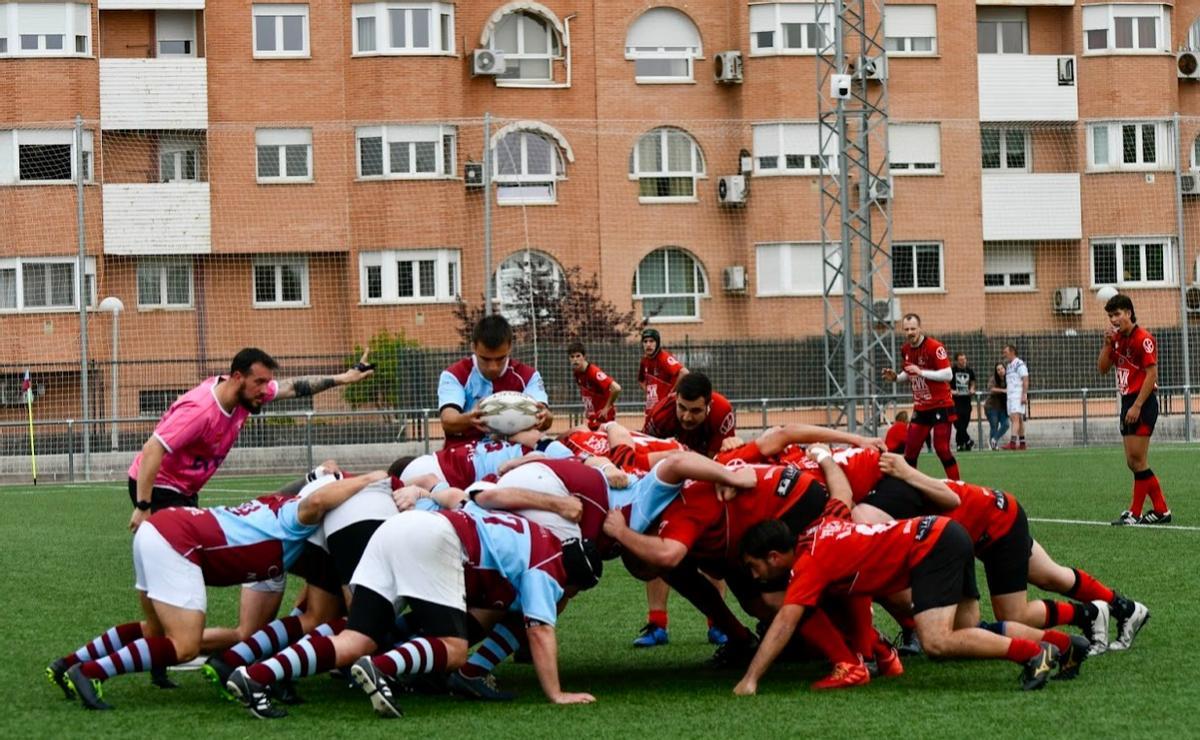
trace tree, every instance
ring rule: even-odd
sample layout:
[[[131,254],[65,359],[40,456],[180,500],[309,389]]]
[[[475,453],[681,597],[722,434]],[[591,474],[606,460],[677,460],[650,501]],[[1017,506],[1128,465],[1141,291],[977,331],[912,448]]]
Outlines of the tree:
[[[518,342],[563,345],[575,340],[597,343],[619,343],[637,335],[645,323],[632,310],[623,312],[603,297],[598,278],[594,273],[585,276],[580,267],[570,267],[560,276],[554,269],[542,269],[540,265],[529,261],[521,273],[508,279],[502,287],[509,300],[497,307],[511,322]],[[473,327],[485,314],[483,297],[478,304],[470,305],[460,301],[454,311],[463,344],[469,344]]]
[[[387,409],[403,407],[413,400],[402,396],[402,390],[411,384],[406,376],[406,369],[412,363],[406,363],[402,360],[408,352],[418,347],[418,342],[405,337],[402,331],[394,334],[384,329],[369,340],[369,361],[375,365],[374,375],[368,381],[347,386],[343,391],[346,401],[354,408],[366,407]],[[347,365],[357,362],[363,351],[363,347],[355,346],[353,355],[347,358]]]

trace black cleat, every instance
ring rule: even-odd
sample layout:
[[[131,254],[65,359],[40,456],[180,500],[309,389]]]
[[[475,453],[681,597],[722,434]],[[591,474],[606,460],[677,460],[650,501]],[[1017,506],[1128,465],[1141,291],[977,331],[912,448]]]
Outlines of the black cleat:
[[[717,647],[712,656],[706,661],[706,665],[711,668],[722,669],[743,669],[748,666],[753,658],[759,643],[757,639],[753,637],[747,640],[736,640],[731,639],[723,645]]]
[[[64,658],[59,658],[52,662],[46,669],[46,676],[49,681],[63,691],[67,700],[74,700],[76,696],[74,689],[66,677],[67,669]]]
[[[254,717],[261,719],[275,719],[288,716],[286,710],[273,706],[267,687],[253,680],[249,675],[245,666],[236,669],[227,682],[226,687],[242,705],[246,707]]]
[[[1058,663],[1059,671],[1053,676],[1053,680],[1072,680],[1078,676],[1081,664],[1086,660],[1089,654],[1091,643],[1087,637],[1080,635],[1071,635],[1069,649],[1060,655]]]
[[[906,629],[902,629],[893,642],[893,645],[901,657],[909,657],[922,654],[923,650],[919,639],[915,630]]]
[[[165,667],[158,667],[156,666],[151,668],[150,673],[151,684],[161,689],[167,690],[178,688],[178,685],[169,678]]]
[[[112,710],[112,706],[103,701],[102,681],[87,678],[82,672],[82,664],[77,664],[66,671],[67,680],[74,694],[77,695],[85,709],[101,711]]]
[[[503,691],[498,688],[494,675],[490,673],[482,677],[467,677],[459,671],[455,671],[449,675],[447,683],[450,693],[461,697],[485,701],[492,701],[505,702],[514,700],[517,695],[513,692]]]
[[[211,655],[201,668],[202,675],[216,687],[221,697],[229,701],[237,701],[236,697],[225,687],[234,672],[234,668],[230,666],[217,655]]]
[[[1060,654],[1059,649],[1043,641],[1040,645],[1041,649],[1038,654],[1025,662],[1023,670],[1019,677],[1020,688],[1025,691],[1031,691],[1038,690],[1044,687],[1048,680],[1054,667],[1058,664]]]
[[[1172,520],[1172,515],[1170,510],[1162,513],[1152,510],[1143,515],[1138,519],[1137,523],[1143,525],[1152,525],[1169,524]]]
[[[394,681],[376,667],[369,656],[365,656],[356,660],[351,669],[351,673],[361,689],[367,694],[377,715],[384,718],[403,718],[403,712],[395,697]]]

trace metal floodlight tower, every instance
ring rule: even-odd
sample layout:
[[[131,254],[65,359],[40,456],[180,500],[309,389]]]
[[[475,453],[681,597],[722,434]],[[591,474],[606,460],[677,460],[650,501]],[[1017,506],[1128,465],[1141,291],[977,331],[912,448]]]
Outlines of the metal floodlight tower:
[[[821,46],[816,57],[819,130],[823,272],[824,345],[826,395],[835,400],[827,411],[827,422],[856,431],[860,425],[874,432],[882,420],[885,404],[879,397],[892,389],[884,387],[881,369],[895,366],[894,304],[890,242],[892,189],[887,152],[887,57],[884,46],[883,5],[882,0],[823,0],[816,5],[816,31]]]

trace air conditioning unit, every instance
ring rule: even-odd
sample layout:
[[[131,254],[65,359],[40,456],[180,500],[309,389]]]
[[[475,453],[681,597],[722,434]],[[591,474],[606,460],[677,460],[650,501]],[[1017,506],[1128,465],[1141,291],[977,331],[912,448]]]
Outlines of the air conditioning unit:
[[[1082,289],[1078,287],[1063,287],[1055,289],[1053,296],[1053,312],[1059,314],[1082,314]]]
[[[739,265],[735,265],[724,268],[723,277],[724,290],[728,293],[744,293],[747,289],[747,276],[745,266]]]
[[[466,162],[464,166],[464,183],[467,188],[479,188],[484,186],[484,164],[476,162]]]
[[[495,76],[506,72],[506,61],[504,53],[488,49],[475,49],[473,53],[472,70],[472,76]]]
[[[1177,76],[1181,79],[1200,79],[1200,53],[1193,51],[1181,51],[1176,54],[1177,64]]]
[[[902,313],[899,297],[894,296],[889,300],[885,300],[873,301],[871,310],[872,315],[876,323],[894,323],[900,320]]]
[[[714,78],[716,82],[730,84],[743,82],[743,60],[741,51],[725,51],[716,53],[715,58]]]
[[[856,78],[863,80],[870,80],[883,81],[887,79],[887,61],[885,56],[874,56],[858,56],[855,63],[853,73]]]
[[[1192,313],[1200,313],[1200,287],[1194,285],[1189,287],[1185,291],[1185,304],[1187,312]]]
[[[869,181],[868,190],[868,196],[871,201],[882,203],[888,201],[892,198],[892,184],[889,178],[876,177],[871,176]]]
[[[1059,57],[1057,60],[1057,77],[1059,86],[1075,86],[1075,61],[1074,57]]]
[[[1200,175],[1194,173],[1190,174],[1182,174],[1180,177],[1180,191],[1182,195],[1189,196],[1200,195]]]
[[[746,177],[741,175],[720,176],[717,185],[718,198],[720,205],[734,207],[744,206],[747,199]]]

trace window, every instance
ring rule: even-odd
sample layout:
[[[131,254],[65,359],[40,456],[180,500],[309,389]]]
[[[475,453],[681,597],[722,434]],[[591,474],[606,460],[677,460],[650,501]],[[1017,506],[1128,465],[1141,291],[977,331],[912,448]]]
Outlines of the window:
[[[426,55],[454,53],[454,5],[441,2],[378,2],[353,4],[353,54],[358,55]]]
[[[704,160],[699,147],[691,136],[682,130],[671,128],[659,128],[644,134],[638,141],[631,154],[630,163],[630,177],[639,181],[639,200],[651,202],[690,202],[696,200],[696,180],[705,176]]]
[[[757,124],[753,126],[754,160],[754,172],[759,175],[770,174],[793,174],[797,175],[818,174],[822,169],[831,170],[836,167],[836,157],[823,152],[819,140],[823,133],[818,123],[783,123],[779,124]],[[837,148],[833,142],[827,140],[823,149],[827,152]]]
[[[501,313],[514,325],[523,325],[537,309],[540,319],[547,313],[546,304],[561,297],[564,287],[564,271],[553,258],[542,252],[527,249],[511,255],[500,263],[495,275],[495,300],[499,304]],[[536,306],[535,301],[542,303],[540,309]]]
[[[1169,52],[1170,30],[1166,6],[1149,4],[1106,4],[1102,5],[1087,5],[1083,7],[1083,25],[1085,54],[1137,54]]]
[[[982,166],[983,170],[1000,171],[1030,172],[1028,150],[1028,135],[1026,131],[1015,129],[983,128],[981,132]]]
[[[1035,257],[1033,248],[1029,246],[1007,245],[992,245],[984,244],[984,288],[989,291],[1000,291],[1004,290],[1025,291],[1034,289]]]
[[[138,305],[140,309],[179,308],[191,308],[193,299],[193,275],[191,262],[179,259],[143,259],[138,262],[137,275]]]
[[[258,129],[255,133],[257,156],[257,179],[260,183],[283,182],[305,182],[312,181],[312,129]]]
[[[309,292],[307,263],[304,257],[297,258],[263,258],[256,261],[253,266],[253,304],[255,308],[296,307],[307,306]]]
[[[556,181],[565,177],[565,168],[562,155],[557,144],[548,136],[540,132],[515,129],[497,139],[492,154],[493,159],[494,179],[497,184],[497,202],[503,204],[521,204],[556,203]]]
[[[1173,240],[1166,238],[1134,238],[1094,239],[1091,245],[1093,287],[1101,285],[1136,286],[1158,286],[1174,284],[1173,257]]]
[[[20,129],[16,130],[0,130],[0,184],[62,184],[75,182],[76,174],[76,159],[74,145],[75,133],[70,129],[39,130],[35,129]],[[90,183],[92,177],[93,134],[89,131],[83,131],[83,180]],[[11,157],[15,147],[16,158]]]
[[[460,293],[460,251],[447,249],[428,249],[424,250],[387,250],[360,253],[360,299],[363,304],[427,303],[457,300]]]
[[[63,257],[58,258],[12,258],[0,259],[0,311],[12,312],[23,311],[78,311],[77,294],[76,257]],[[95,258],[89,256],[84,264],[89,307],[96,305],[96,290],[95,283],[96,267]]]
[[[159,10],[155,12],[156,24],[157,56],[162,57],[174,56],[195,57],[196,23],[195,12],[190,10]]]
[[[453,176],[456,171],[456,129],[452,126],[428,125],[391,125],[386,126],[362,127],[356,130],[358,171],[359,178],[420,179]]]
[[[936,5],[884,5],[885,49],[890,54],[921,56],[929,56],[937,53],[937,30]]]
[[[1169,121],[1151,122],[1111,122],[1088,124],[1088,135],[1089,171],[1123,171],[1170,170],[1174,164],[1173,128]]]
[[[198,146],[193,144],[179,143],[164,144],[160,147],[159,160],[159,182],[163,183],[174,182],[194,182],[198,180]]]
[[[1190,50],[1200,50],[1200,17],[1189,26],[1189,29],[1186,48]]]
[[[942,245],[938,243],[910,243],[908,244],[893,244],[892,255],[893,285],[894,290],[924,291],[941,290],[943,286],[942,271]]]
[[[829,245],[832,270],[826,273],[822,258],[821,244],[774,243],[756,245],[756,276],[758,296],[819,296],[824,294],[823,279],[832,281],[830,293],[840,295],[842,291],[841,281],[834,278],[841,258],[838,245]]]
[[[504,52],[506,59],[506,71],[496,77],[500,80],[512,80],[530,82],[553,82],[553,60],[562,58],[561,42],[554,25],[547,19],[535,13],[522,10],[506,14],[496,23],[489,40],[489,49]]]
[[[634,277],[633,298],[643,302],[643,317],[651,321],[700,319],[699,299],[708,295],[707,281],[700,263],[688,252],[677,247],[664,247],[648,254],[639,264]]]
[[[922,123],[920,124],[889,124],[888,129],[888,146],[891,172],[895,175],[940,174],[940,126],[935,123]]]
[[[309,8],[308,4],[253,4],[253,26],[254,58],[309,57],[309,32],[308,28]]]
[[[0,56],[34,56],[51,57],[86,56],[91,52],[91,5],[79,3],[27,3],[0,3]]]
[[[979,54],[1027,54],[1027,11],[1023,8],[978,7],[977,12],[977,37]]]
[[[810,3],[776,3],[750,5],[750,47],[752,55],[801,54],[814,54],[829,43],[832,36],[831,12],[828,6]]]
[[[635,60],[635,80],[642,83],[693,81],[693,60],[702,57],[701,39],[698,29],[687,15],[675,9],[660,7],[647,10],[632,24],[626,38],[625,59]]]

